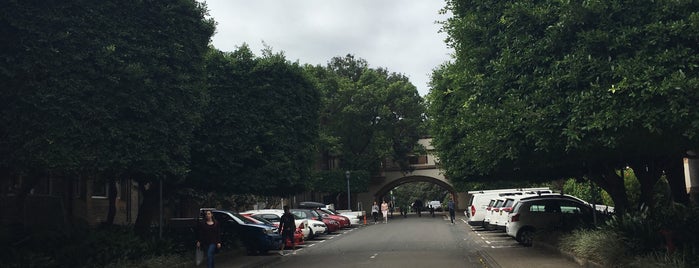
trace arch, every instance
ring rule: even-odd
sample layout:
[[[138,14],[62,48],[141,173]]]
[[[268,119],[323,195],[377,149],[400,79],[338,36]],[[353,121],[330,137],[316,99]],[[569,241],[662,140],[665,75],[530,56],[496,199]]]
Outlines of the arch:
[[[455,200],[458,200],[458,194],[452,185],[442,180],[433,177],[416,175],[410,175],[412,176],[407,176],[397,179],[391,181],[381,187],[374,192],[375,199],[377,199],[385,196],[389,193],[391,189],[404,184],[415,182],[427,182],[436,184],[451,193]]]

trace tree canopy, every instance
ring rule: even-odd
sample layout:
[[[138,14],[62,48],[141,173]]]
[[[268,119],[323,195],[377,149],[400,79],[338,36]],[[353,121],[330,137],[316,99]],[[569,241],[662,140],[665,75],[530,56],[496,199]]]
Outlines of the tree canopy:
[[[504,177],[552,179],[570,176],[584,176],[592,179],[610,192],[619,206],[623,208],[625,196],[612,188],[623,187],[623,180],[612,171],[630,164],[643,184],[651,185],[660,178],[662,172],[670,173],[674,179],[676,192],[681,200],[681,177],[676,173],[681,167],[681,158],[686,150],[696,147],[699,111],[691,108],[699,99],[697,69],[699,65],[698,4],[693,1],[547,1],[525,2],[481,1],[447,1],[447,8],[454,16],[443,23],[443,29],[449,36],[447,43],[455,49],[455,59],[435,70],[429,96],[430,116],[434,121],[435,144],[448,176],[456,180],[490,179]],[[645,180],[639,170],[649,171]]]
[[[245,45],[232,52],[222,52],[212,48],[207,58],[207,82],[208,102],[201,127],[196,132],[196,139],[193,149],[193,164],[189,181],[199,189],[231,193],[250,193],[264,195],[288,195],[304,190],[303,182],[310,177],[315,154],[315,146],[318,134],[319,93],[300,65],[286,60],[283,54],[272,54],[270,50],[261,57],[256,57]]]

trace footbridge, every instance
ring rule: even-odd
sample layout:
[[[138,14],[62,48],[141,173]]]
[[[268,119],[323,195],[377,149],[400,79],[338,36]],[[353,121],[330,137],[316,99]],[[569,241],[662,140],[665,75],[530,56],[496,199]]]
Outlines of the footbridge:
[[[467,193],[463,192],[457,192],[449,180],[444,176],[443,171],[439,169],[438,160],[434,154],[434,148],[431,143],[431,138],[419,139],[419,142],[426,150],[426,155],[416,156],[411,161],[412,172],[402,172],[399,167],[388,164],[384,167],[384,171],[377,177],[372,178],[368,191],[356,194],[356,206],[352,209],[365,211],[370,214],[372,201],[389,200],[390,191],[400,185],[415,182],[427,182],[436,184],[448,191],[455,201],[457,210],[457,213],[463,213],[467,203]]]

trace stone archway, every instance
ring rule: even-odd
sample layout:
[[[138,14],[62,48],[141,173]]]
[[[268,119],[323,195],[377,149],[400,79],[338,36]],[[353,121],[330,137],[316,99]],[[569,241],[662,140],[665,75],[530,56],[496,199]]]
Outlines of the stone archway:
[[[375,200],[386,196],[390,191],[398,186],[409,183],[416,182],[427,182],[436,184],[446,190],[458,201],[458,194],[452,185],[442,180],[426,176],[414,176],[410,175],[402,178],[391,181],[387,183],[377,190],[374,194]]]
[[[467,193],[458,192],[449,181],[440,174],[436,168],[431,170],[417,170],[407,174],[398,172],[387,172],[382,179],[373,181],[368,190],[368,192],[360,193],[356,196],[360,209],[366,211],[367,215],[370,214],[370,209],[373,201],[377,201],[381,198],[387,196],[390,191],[396,187],[405,184],[415,182],[426,182],[433,183],[438,185],[450,193],[452,197],[454,197],[457,213],[462,213],[467,203]]]

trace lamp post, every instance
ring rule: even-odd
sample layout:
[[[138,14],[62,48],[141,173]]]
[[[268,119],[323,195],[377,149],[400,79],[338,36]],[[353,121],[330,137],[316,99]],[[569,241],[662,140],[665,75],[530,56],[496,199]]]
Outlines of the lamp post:
[[[346,171],[345,174],[347,182],[347,202],[348,208],[351,212],[350,194],[350,171]]]

